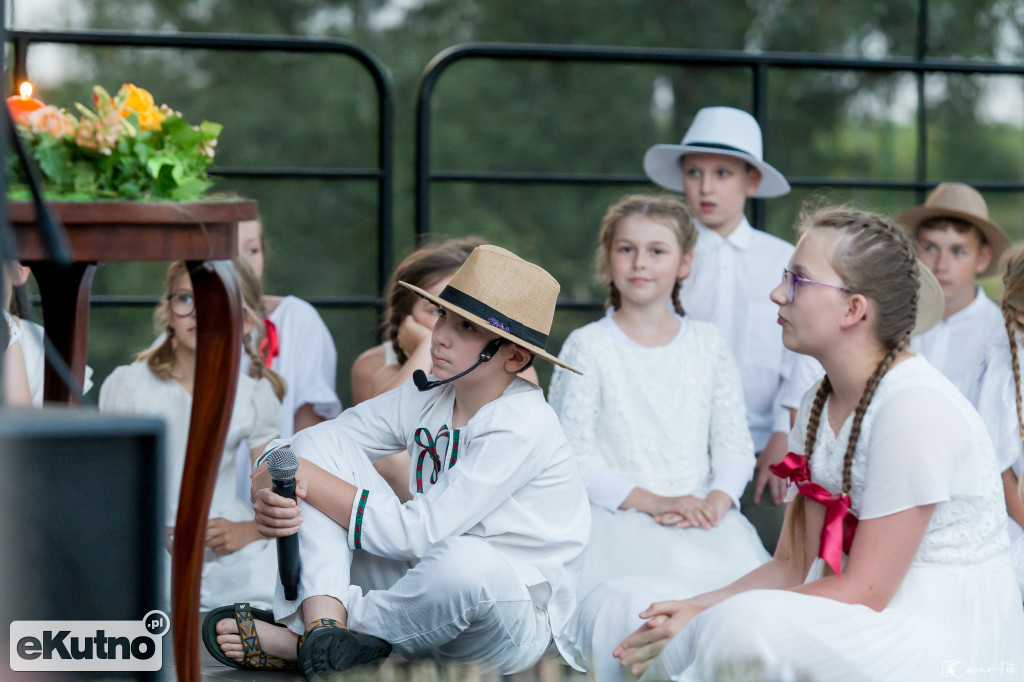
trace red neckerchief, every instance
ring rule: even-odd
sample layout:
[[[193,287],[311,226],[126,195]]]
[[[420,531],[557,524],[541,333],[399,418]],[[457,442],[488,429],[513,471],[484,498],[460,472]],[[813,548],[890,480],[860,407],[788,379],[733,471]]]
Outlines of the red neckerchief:
[[[782,461],[768,468],[772,473],[797,485],[798,492],[804,497],[823,505],[825,509],[825,519],[820,538],[819,555],[833,570],[837,576],[841,574],[842,553],[849,554],[858,521],[850,512],[851,500],[848,494],[833,494],[819,484],[811,482],[809,467],[805,456],[790,452]]]
[[[265,318],[263,322],[265,326],[266,332],[265,336],[261,339],[259,346],[259,353],[263,361],[266,368],[270,369],[274,360],[279,354],[279,339],[276,326],[269,318]]]

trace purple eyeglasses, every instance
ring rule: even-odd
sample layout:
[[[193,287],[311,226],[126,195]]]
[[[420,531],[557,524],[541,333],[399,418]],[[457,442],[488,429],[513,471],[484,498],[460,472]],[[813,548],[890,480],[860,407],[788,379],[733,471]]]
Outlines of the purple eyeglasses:
[[[848,293],[857,293],[852,290],[845,287],[815,281],[798,275],[787,269],[783,269],[782,282],[786,284],[788,289],[788,301],[792,304],[795,298],[796,286],[799,283],[806,283],[818,285],[842,291]]]

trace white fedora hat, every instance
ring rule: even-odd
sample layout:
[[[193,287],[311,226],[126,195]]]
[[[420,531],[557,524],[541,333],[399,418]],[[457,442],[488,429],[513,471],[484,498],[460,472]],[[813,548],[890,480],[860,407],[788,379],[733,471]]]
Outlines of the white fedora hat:
[[[682,157],[689,153],[706,153],[726,155],[741,159],[759,170],[762,176],[759,188],[753,196],[766,198],[784,195],[790,191],[790,185],[782,174],[763,160],[763,146],[761,130],[755,118],[746,112],[735,108],[718,106],[700,109],[679,145],[657,144],[648,149],[645,154],[643,164],[645,172],[651,180],[664,188],[678,192],[683,190],[683,180],[680,162]]]

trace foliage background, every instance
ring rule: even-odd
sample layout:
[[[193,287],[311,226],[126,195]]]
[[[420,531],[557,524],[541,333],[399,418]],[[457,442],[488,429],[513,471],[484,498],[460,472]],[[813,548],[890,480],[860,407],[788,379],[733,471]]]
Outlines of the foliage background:
[[[82,0],[56,2],[45,15],[27,8],[37,0],[13,1],[13,26],[30,29],[70,28],[249,33],[343,38],[373,53],[389,72],[395,104],[395,261],[413,247],[412,205],[414,112],[417,83],[430,59],[447,46],[470,41],[487,41],[785,51],[873,57],[913,57],[917,49],[918,0],[851,2],[616,0],[488,2],[484,0],[232,0]],[[678,142],[697,108],[715,103],[751,109],[750,73],[742,68],[686,68],[475,61],[458,63],[442,76],[434,93],[432,140],[432,169],[638,174],[643,151],[654,142]],[[218,165],[371,167],[375,164],[376,108],[371,80],[350,59],[328,56],[43,46],[31,51],[28,71],[48,103],[86,101],[93,83],[114,89],[126,80],[141,85],[190,119],[224,123],[216,161]],[[765,158],[790,177],[914,179],[916,161],[914,80],[907,74],[771,70]],[[369,181],[221,181],[217,188],[259,199],[270,243],[266,290],[312,298],[375,294],[376,189]],[[625,191],[653,188],[437,184],[431,194],[431,223],[436,236],[480,235],[543,265],[559,279],[566,299],[599,299],[591,262],[598,222],[606,207]],[[1021,182],[1024,114],[1021,77],[928,76],[928,179]],[[928,0],[928,57],[1021,61],[1024,6],[1013,0]],[[99,380],[153,340],[149,310],[93,308],[90,359]],[[802,191],[766,203],[766,229],[789,240],[802,202],[814,197],[894,213],[918,202],[915,192],[825,189]],[[323,307],[321,311],[339,349],[338,386],[344,403],[349,403],[349,367],[357,354],[377,341],[375,313]],[[158,294],[163,278],[162,264],[104,265],[93,286],[96,294]],[[1017,192],[987,192],[992,217],[1017,240],[1021,237],[1022,201]],[[596,314],[559,311],[549,348],[556,352],[568,332]],[[550,369],[539,366],[545,384]]]

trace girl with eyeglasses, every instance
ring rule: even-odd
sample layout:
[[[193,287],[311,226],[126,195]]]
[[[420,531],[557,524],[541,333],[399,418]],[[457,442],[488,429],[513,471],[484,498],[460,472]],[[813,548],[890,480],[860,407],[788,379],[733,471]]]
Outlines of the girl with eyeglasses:
[[[254,460],[280,431],[280,400],[286,387],[280,376],[263,366],[257,350],[262,332],[262,300],[259,280],[246,262],[235,258],[243,302],[243,337],[245,349],[251,360],[249,374],[240,374],[224,451],[220,455],[207,532],[200,596],[200,610],[207,611],[225,599],[249,602],[261,608],[271,608],[276,582],[276,546],[259,535],[250,505],[236,495],[234,454],[243,442]],[[191,413],[195,374],[196,327],[195,304],[191,280],[184,261],[176,261],[169,266],[163,298],[154,313],[155,330],[164,336],[160,344],[138,354],[136,363],[116,368],[101,386],[99,408],[105,412],[155,416],[166,420],[167,427],[165,467],[168,550],[172,544]]]
[[[771,292],[786,348],[818,358],[827,373],[804,397],[789,442],[790,453],[772,471],[791,482],[784,532],[772,560],[722,589],[694,596],[678,592],[672,600],[653,603],[639,615],[647,621],[613,651],[625,668],[646,680],[739,678],[841,680],[929,680],[978,674],[989,680],[1024,661],[1024,609],[1009,560],[1006,515],[996,457],[980,416],[955,386],[923,358],[908,352],[909,339],[936,324],[945,305],[938,282],[915,256],[912,243],[899,224],[868,212],[832,207],[801,219],[802,234],[782,283]]]

